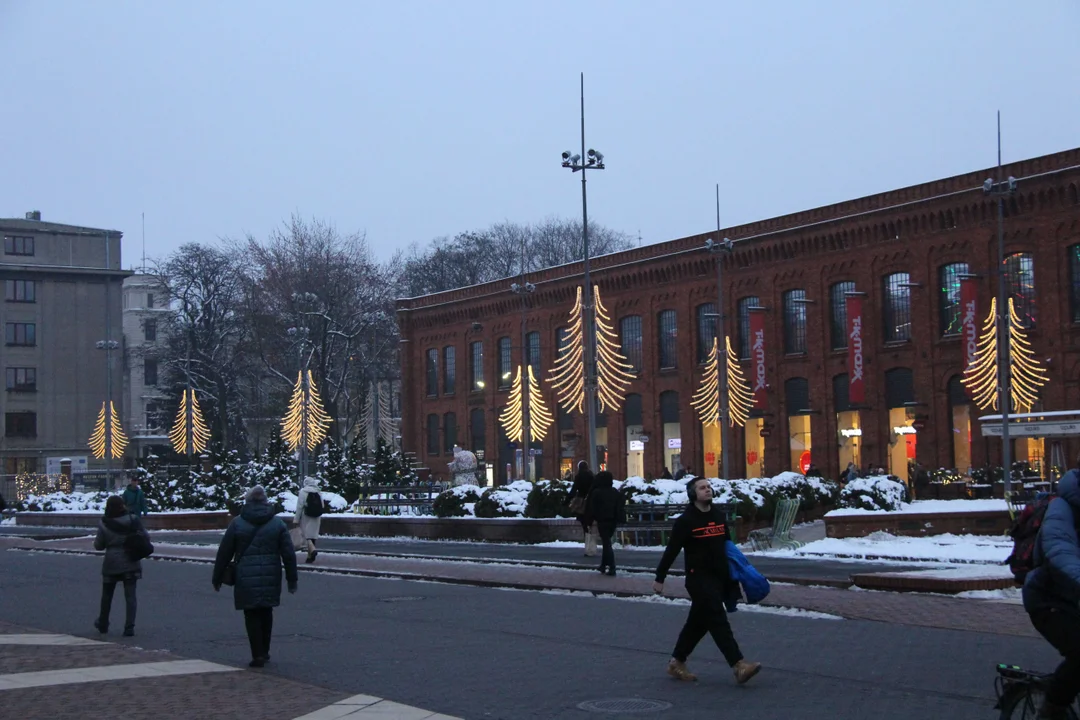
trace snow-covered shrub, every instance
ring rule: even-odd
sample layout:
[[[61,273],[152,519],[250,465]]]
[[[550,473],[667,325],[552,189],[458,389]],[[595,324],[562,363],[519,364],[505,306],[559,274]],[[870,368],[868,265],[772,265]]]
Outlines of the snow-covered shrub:
[[[482,518],[507,517],[522,517],[527,503],[527,497],[532,488],[532,484],[526,481],[519,480],[504,486],[486,489],[474,506],[474,516]]]
[[[21,500],[12,503],[13,509],[19,511],[42,512],[88,512],[103,513],[105,504],[110,494],[105,492],[75,492],[65,493],[61,492],[44,495],[31,495]]]
[[[840,507],[868,510],[892,511],[899,510],[907,495],[907,489],[903,484],[886,476],[874,476],[866,478],[858,478],[848,483],[841,492],[840,499]]]
[[[557,480],[541,480],[536,483],[528,494],[526,506],[524,513],[525,517],[538,518],[570,517],[571,514],[567,505],[567,498],[572,483]]]
[[[433,511],[436,516],[441,518],[452,517],[463,517],[472,514],[473,504],[480,500],[483,489],[475,485],[462,485],[445,490],[437,496],[433,504]]]

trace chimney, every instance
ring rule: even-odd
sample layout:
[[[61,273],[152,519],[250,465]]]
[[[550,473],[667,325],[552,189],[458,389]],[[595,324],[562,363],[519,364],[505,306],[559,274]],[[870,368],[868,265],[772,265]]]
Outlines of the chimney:
[[[25,219],[32,221],[41,221],[41,211],[30,211],[25,214]]]

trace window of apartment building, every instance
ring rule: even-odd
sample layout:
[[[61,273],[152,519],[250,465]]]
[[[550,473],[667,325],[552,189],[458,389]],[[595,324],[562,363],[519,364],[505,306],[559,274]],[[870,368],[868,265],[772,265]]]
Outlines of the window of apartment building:
[[[444,452],[448,455],[452,455],[454,446],[458,444],[457,434],[456,415],[454,412],[448,412],[443,415]]]
[[[717,335],[717,312],[715,303],[700,304],[696,309],[697,321],[697,362],[701,364],[707,361],[714,341]]]
[[[36,302],[35,281],[31,280],[5,280],[5,300],[8,302],[19,302],[32,303]]]
[[[5,236],[4,241],[6,255],[11,255],[34,256],[34,237],[12,236]]]
[[[161,405],[158,401],[147,401],[145,408],[145,414],[147,430],[154,431],[158,431],[164,427],[164,422],[163,411]]]
[[[38,464],[38,459],[35,457],[6,457],[4,464],[5,473],[9,475],[16,475],[24,473],[33,473],[37,472]]]
[[[36,369],[28,367],[8,367],[6,370],[6,388],[8,391],[21,392],[32,392],[36,391]]]
[[[155,307],[154,302],[154,293],[147,293],[146,298],[146,309],[152,309]]]
[[[36,326],[32,323],[6,323],[5,330],[5,341],[8,346],[36,346]]]
[[[447,346],[443,348],[443,390],[444,394],[452,394],[455,392],[456,378],[456,348],[453,346]]]
[[[830,288],[830,336],[832,349],[841,349],[846,348],[848,343],[847,328],[847,314],[846,309],[847,293],[855,291],[855,283],[851,281],[844,281],[833,284]]]
[[[939,295],[941,336],[959,335],[961,331],[962,316],[961,305],[961,280],[963,276],[969,274],[969,265],[965,263],[953,263],[942,266],[939,270]]]
[[[1035,282],[1033,257],[1031,253],[1014,253],[1006,257],[1005,264],[1007,295],[1012,299],[1014,308],[1023,328],[1028,329],[1036,327]]]
[[[512,372],[511,339],[508,337],[503,337],[498,339],[498,350],[497,387],[501,389],[505,389],[510,387],[512,382]]]
[[[9,438],[36,438],[36,412],[9,412],[5,413],[5,435]]]
[[[760,299],[756,296],[749,296],[739,299],[737,306],[739,328],[738,347],[739,359],[749,359],[751,355],[750,322],[750,309],[754,307],[760,307]]]
[[[485,386],[483,370],[483,341],[473,341],[470,346],[471,382],[471,386],[470,390],[473,392],[482,391]]]
[[[426,370],[426,395],[430,397],[438,396],[438,350],[435,348],[429,348],[426,352],[426,360],[425,364]]]
[[[888,274],[883,280],[883,316],[884,342],[902,342],[911,340],[911,298],[910,275],[905,272]]]
[[[426,429],[427,437],[427,454],[430,456],[439,455],[439,416],[436,414],[429,414],[427,417]]]
[[[660,369],[672,369],[677,367],[677,352],[678,348],[677,327],[677,318],[675,310],[665,310],[660,312],[658,317],[659,335],[659,361]]]
[[[144,336],[144,340],[148,342],[156,342],[156,320],[147,320],[143,322]]]
[[[146,358],[144,361],[143,373],[144,377],[144,385],[151,387],[156,386],[158,382],[158,363],[156,359]]]
[[[1080,244],[1070,246],[1067,250],[1070,278],[1070,296],[1071,316],[1074,323],[1080,322]]]
[[[784,292],[783,297],[784,325],[784,348],[785,354],[805,354],[807,350],[807,323],[806,292],[802,289],[795,289]]]
[[[526,344],[528,352],[528,363],[532,369],[535,376],[539,379],[541,367],[540,342],[540,332],[533,331],[526,334]]]
[[[633,315],[624,317],[620,321],[620,347],[621,353],[632,367],[632,372],[636,374],[640,373],[643,364],[642,327],[642,316]]]

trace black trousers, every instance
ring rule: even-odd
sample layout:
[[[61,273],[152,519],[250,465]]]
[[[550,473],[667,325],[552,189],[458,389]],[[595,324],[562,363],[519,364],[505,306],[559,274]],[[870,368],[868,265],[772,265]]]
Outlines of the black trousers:
[[[600,566],[602,568],[606,567],[615,570],[615,559],[612,545],[616,524],[611,522],[601,522],[597,521],[598,532],[602,545],[602,550]]]
[[[269,654],[273,622],[273,608],[244,609],[245,624],[250,646],[252,658],[267,658]]]
[[[1054,608],[1030,613],[1032,622],[1037,631],[1047,639],[1053,647],[1061,653],[1064,659],[1054,672],[1047,690],[1047,699],[1056,705],[1068,706],[1080,692],[1080,611]]]
[[[724,606],[725,581],[720,575],[703,574],[688,574],[686,586],[691,598],[691,607],[689,615],[676,643],[672,656],[678,661],[685,662],[706,633],[710,634],[730,666],[734,666],[743,656],[733,635]]]
[[[137,609],[136,588],[137,579],[130,579],[112,578],[106,577],[103,581],[99,615],[99,625],[103,628],[108,628],[112,602],[116,586],[119,582],[123,583],[125,602],[125,630],[134,630]]]

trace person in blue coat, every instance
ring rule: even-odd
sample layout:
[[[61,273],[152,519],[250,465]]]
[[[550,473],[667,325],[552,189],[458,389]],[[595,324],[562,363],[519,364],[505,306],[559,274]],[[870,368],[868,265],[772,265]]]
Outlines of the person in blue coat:
[[[298,579],[296,553],[288,529],[269,502],[264,488],[257,484],[247,492],[244,505],[239,515],[229,525],[219,546],[214,567],[212,581],[215,590],[219,592],[226,567],[235,557],[236,565],[234,592],[234,608],[243,611],[252,657],[250,667],[263,667],[269,658],[273,619],[273,608],[280,604],[283,566],[289,593],[296,593]]]
[[[1034,626],[1065,658],[1053,674],[1047,689],[1044,704],[1040,711],[1039,718],[1065,718],[1068,707],[1080,692],[1080,544],[1078,540],[1077,525],[1080,518],[1080,471],[1072,469],[1060,480],[1058,495],[1047,508],[1034,551],[1035,568],[1027,575],[1022,592],[1024,606]]]

